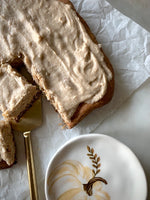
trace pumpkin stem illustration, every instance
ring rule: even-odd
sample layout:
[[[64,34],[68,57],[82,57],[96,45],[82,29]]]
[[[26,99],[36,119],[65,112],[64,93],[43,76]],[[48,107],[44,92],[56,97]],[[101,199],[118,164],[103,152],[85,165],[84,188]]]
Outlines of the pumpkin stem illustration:
[[[93,186],[94,183],[98,181],[100,181],[106,184],[107,184],[107,181],[104,179],[100,177],[95,177],[91,179],[90,179],[88,183],[87,184],[83,184],[83,187],[85,191],[86,191],[89,196],[92,196],[93,192],[92,190]]]
[[[96,177],[96,176],[100,171],[100,169],[99,169],[101,165],[100,162],[100,157],[97,156],[97,154],[94,154],[94,149],[89,147],[88,145],[87,148],[87,149],[89,153],[87,155],[92,161],[92,166],[95,168],[92,170],[93,174],[93,178],[90,179],[87,184],[83,184],[83,187],[85,191],[86,191],[89,196],[92,196],[93,192],[92,190],[93,186],[94,183],[98,181],[100,181],[106,184],[107,184],[107,181],[104,179],[100,177]]]

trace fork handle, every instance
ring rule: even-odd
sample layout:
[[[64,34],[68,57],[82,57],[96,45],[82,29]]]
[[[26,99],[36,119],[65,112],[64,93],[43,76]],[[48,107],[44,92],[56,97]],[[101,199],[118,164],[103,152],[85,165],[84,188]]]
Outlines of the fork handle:
[[[31,137],[30,135],[31,131],[28,131],[23,133],[25,145],[25,149],[27,161],[27,165],[28,177],[30,192],[30,199],[33,200],[38,200],[37,184],[36,180],[35,171],[34,163],[33,154],[31,141]]]

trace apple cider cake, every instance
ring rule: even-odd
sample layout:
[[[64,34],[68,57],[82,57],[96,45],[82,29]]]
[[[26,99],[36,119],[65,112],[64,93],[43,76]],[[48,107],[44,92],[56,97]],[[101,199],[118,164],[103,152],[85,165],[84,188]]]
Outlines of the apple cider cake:
[[[0,63],[9,63],[18,57],[18,59],[22,59],[34,80],[47,98],[51,103],[59,114],[67,126],[71,128],[76,125],[79,121],[95,108],[103,106],[110,101],[113,95],[114,85],[114,76],[113,69],[108,59],[103,52],[101,45],[99,44],[87,25],[75,10],[71,2],[67,0],[33,0],[1,0],[0,5]],[[4,92],[5,98],[4,103],[1,98],[1,107],[4,116],[18,116],[18,114],[23,107],[26,100],[30,101],[36,92],[35,88],[29,86],[25,88],[22,80],[18,78],[21,83],[18,83],[13,80],[17,85],[18,89],[12,93],[7,89],[8,93]],[[18,101],[17,92],[20,93],[25,90],[28,94],[28,98],[23,99],[23,105],[14,103]],[[11,110],[12,106],[18,106],[15,110]],[[9,79],[8,81],[10,89],[12,86]],[[0,68],[2,69],[11,68],[5,66]],[[11,78],[13,78],[7,74],[7,79]],[[19,95],[19,98],[24,96]]]

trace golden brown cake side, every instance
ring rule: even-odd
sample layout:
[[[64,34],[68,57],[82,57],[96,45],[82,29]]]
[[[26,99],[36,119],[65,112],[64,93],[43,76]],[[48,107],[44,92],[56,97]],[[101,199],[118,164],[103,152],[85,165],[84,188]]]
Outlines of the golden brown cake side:
[[[9,167],[13,165],[15,161],[15,146],[13,137],[13,133],[12,132],[10,123],[8,121],[0,120],[0,169],[8,168]]]

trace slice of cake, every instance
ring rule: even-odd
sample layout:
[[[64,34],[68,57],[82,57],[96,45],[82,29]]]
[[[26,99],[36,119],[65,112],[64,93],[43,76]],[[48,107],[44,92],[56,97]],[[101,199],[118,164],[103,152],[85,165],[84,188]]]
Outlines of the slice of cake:
[[[114,76],[112,67],[108,59],[104,54],[101,47],[85,22],[78,14],[69,0],[51,1],[43,1],[42,6],[33,3],[32,8],[28,8],[30,15],[26,14],[26,19],[30,19],[31,27],[35,37],[33,38],[38,50],[34,51],[36,54],[38,51],[39,56],[33,57],[25,53],[24,61],[28,69],[31,73],[34,79],[48,99],[62,118],[66,125],[70,128],[74,126],[93,109],[104,105],[110,101],[113,95],[114,87]],[[24,14],[24,8],[20,11]],[[39,10],[39,16],[37,16],[37,10]],[[34,23],[32,19],[37,19]]]
[[[0,120],[0,169],[6,168],[14,164],[15,160],[15,146],[13,138],[13,136],[10,123],[7,121]]]
[[[4,118],[12,120],[18,120],[21,115],[25,112],[28,107],[29,107],[36,96],[38,91],[36,87],[30,84],[26,81],[24,77],[23,77],[19,74],[8,64],[4,64],[0,66],[0,109]]]
[[[101,47],[98,43],[85,22],[78,14],[69,0],[44,0],[40,1],[24,0],[14,0],[8,1],[4,0],[0,2],[0,50],[1,48],[0,57],[1,63],[12,62],[17,56],[22,55],[21,59],[23,60],[28,70],[37,84],[60,115],[68,127],[71,128],[76,124],[93,109],[104,105],[110,101],[113,95],[114,85],[114,76],[112,67],[109,61],[103,52]]]

